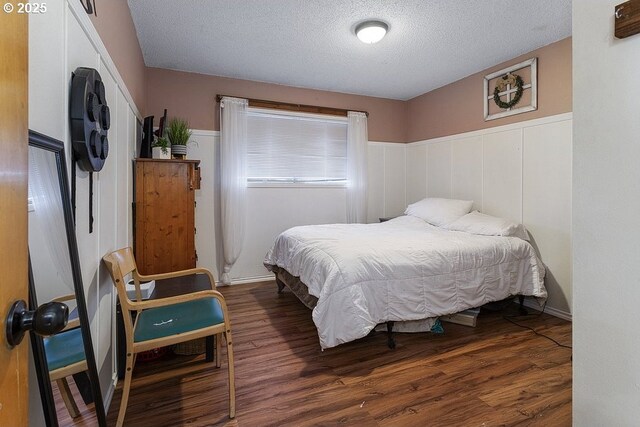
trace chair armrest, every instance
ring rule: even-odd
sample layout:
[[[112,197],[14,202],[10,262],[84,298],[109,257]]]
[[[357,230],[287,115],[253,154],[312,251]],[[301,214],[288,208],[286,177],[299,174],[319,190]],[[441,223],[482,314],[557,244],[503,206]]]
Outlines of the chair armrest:
[[[61,302],[73,300],[77,299],[75,294],[69,294],[67,295],[66,295],[54,298],[50,301],[55,302]]]
[[[80,320],[79,318],[75,318],[67,323],[67,325],[59,332],[63,332],[72,329],[74,329],[80,326]]]
[[[129,304],[130,310],[141,310],[166,306],[184,302],[213,297],[219,300],[222,306],[226,308],[226,303],[223,296],[220,292],[213,290],[204,290],[201,291],[164,298],[141,301],[130,301]]]
[[[139,281],[143,281],[160,280],[181,277],[196,274],[206,274],[209,278],[213,290],[215,287],[215,281],[212,274],[208,269],[202,268],[193,268],[191,269],[183,270],[165,273],[156,274],[148,275],[142,275],[134,271],[134,275],[136,275]]]
[[[52,299],[51,302],[60,302],[71,301],[76,299],[76,295],[74,294],[67,294],[69,295],[65,295],[57,297]],[[60,332],[66,331],[67,330],[76,328],[80,326],[80,323],[79,318],[75,318],[67,323],[67,324]]]

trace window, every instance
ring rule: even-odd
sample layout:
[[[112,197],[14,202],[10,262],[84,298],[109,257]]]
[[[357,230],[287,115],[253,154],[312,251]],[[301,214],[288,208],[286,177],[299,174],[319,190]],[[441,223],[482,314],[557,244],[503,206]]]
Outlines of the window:
[[[347,120],[341,117],[330,117],[301,113],[295,113],[249,108],[247,120],[247,175],[249,183],[285,183],[308,184],[346,184]]]

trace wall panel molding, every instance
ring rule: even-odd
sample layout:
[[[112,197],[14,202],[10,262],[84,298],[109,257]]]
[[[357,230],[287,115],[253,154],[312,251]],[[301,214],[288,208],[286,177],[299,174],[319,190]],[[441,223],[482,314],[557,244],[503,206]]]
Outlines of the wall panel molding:
[[[107,49],[100,37],[91,20],[78,0],[68,0],[67,3],[73,15],[82,28],[97,52],[105,63],[108,69],[116,81],[117,86],[121,89],[133,111],[138,118],[142,121],[142,115],[135,103],[131,94],[127,88],[121,75],[118,71],[116,66],[109,54]]]
[[[474,131],[430,139],[413,142],[405,144],[409,146],[425,144],[430,144],[461,139],[462,138],[468,138],[502,132],[511,130],[531,127],[569,120],[572,120],[573,113],[569,112],[552,116],[526,121]]]
[[[572,113],[567,113],[554,116],[407,144],[407,155],[418,153],[420,148],[427,149],[423,163],[415,159],[407,160],[406,183],[406,194],[411,195],[411,202],[423,197],[446,197],[474,200],[474,208],[488,214],[507,218],[524,224],[532,237],[532,243],[547,268],[546,284],[549,295],[547,310],[558,317],[570,318],[572,303],[571,226]]]

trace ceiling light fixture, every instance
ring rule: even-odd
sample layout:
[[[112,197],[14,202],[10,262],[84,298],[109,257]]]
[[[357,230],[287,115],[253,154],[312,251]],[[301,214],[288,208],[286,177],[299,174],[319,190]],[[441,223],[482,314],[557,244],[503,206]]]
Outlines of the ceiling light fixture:
[[[363,43],[372,44],[379,42],[386,34],[388,30],[388,25],[381,21],[371,20],[360,23],[356,26],[355,31],[356,35]]]

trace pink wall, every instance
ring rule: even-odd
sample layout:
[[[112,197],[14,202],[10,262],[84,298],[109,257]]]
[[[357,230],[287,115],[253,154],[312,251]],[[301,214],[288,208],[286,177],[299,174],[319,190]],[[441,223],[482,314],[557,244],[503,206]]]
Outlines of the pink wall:
[[[90,15],[92,21],[95,27],[125,83],[138,109],[144,114],[145,110],[145,91],[146,87],[145,80],[146,69],[131,14],[126,0],[109,0],[107,1],[98,1],[96,7],[98,16]]]
[[[157,124],[164,108],[168,108],[168,115],[186,118],[193,129],[219,130],[219,108],[215,100],[217,94],[338,108],[369,111],[368,134],[370,140],[385,142],[407,142],[406,130],[407,102],[387,99],[292,87],[273,84],[153,68],[147,68],[146,115],[155,115]]]
[[[412,142],[503,125],[572,111],[572,45],[571,38],[567,38],[488,69],[412,99],[408,101],[407,122],[407,142]],[[482,100],[483,96],[483,78],[488,74],[533,57],[538,57],[538,110],[485,122]]]
[[[126,0],[113,0],[99,3],[98,18],[91,14],[91,19],[140,111],[145,115],[160,116],[166,107],[170,114],[187,118],[194,129],[219,130],[219,111],[214,96],[221,94],[286,102],[369,111],[369,139],[375,141],[398,142],[411,142],[492,127],[572,111],[572,89],[571,38],[559,41],[407,101],[402,101],[287,86],[177,71],[145,67],[132,18]],[[484,75],[532,57],[538,57],[538,110],[501,119],[485,122],[482,101]]]

